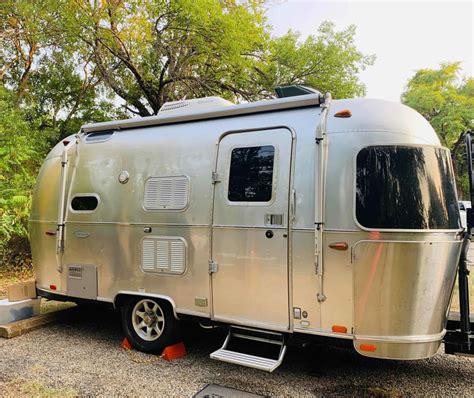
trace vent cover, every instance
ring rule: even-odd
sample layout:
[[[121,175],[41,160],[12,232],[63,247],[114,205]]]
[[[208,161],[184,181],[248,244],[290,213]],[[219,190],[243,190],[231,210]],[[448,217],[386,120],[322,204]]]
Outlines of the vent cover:
[[[186,241],[180,237],[151,237],[149,238],[145,238],[142,242],[142,270],[146,272],[151,272],[175,274],[183,274],[186,268]]]
[[[185,176],[177,176],[175,177],[152,177],[148,179],[145,185],[144,206],[146,210],[182,210],[188,205],[189,193],[189,179]]]
[[[82,266],[79,266],[69,265],[68,274],[69,277],[72,278],[82,279]]]

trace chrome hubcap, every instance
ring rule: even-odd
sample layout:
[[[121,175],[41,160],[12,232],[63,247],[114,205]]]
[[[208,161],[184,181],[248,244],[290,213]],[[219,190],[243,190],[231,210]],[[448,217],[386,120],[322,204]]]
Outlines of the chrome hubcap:
[[[165,327],[165,321],[163,312],[160,306],[152,300],[148,299],[143,299],[136,304],[132,312],[132,320],[133,328],[140,338],[147,341],[154,341],[160,337]]]

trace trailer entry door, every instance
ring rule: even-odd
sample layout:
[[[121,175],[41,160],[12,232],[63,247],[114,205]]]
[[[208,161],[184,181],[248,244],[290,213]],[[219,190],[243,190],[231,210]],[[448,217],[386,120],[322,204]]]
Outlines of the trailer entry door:
[[[212,275],[213,305],[213,317],[217,320],[283,330],[289,327],[288,296],[288,206],[292,144],[292,136],[289,130],[282,128],[229,134],[220,141],[217,162],[212,237],[212,261],[217,264]]]

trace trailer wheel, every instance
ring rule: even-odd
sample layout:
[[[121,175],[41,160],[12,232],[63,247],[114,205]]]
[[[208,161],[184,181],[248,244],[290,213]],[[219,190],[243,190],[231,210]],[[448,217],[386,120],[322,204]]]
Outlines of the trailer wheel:
[[[132,298],[126,304],[122,311],[122,322],[125,334],[127,338],[134,348],[147,353],[160,353],[168,345],[172,344],[177,337],[178,327],[178,322],[175,317],[169,304],[167,303],[150,298]]]

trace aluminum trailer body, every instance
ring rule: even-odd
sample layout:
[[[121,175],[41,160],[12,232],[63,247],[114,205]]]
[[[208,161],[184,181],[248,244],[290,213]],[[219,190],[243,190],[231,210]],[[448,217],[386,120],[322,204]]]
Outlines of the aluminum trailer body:
[[[443,338],[462,242],[458,207],[449,151],[442,147],[431,125],[417,112],[401,104],[369,99],[335,100],[315,94],[237,105],[217,101],[215,107],[170,109],[154,117],[85,125],[79,133],[58,144],[47,157],[37,179],[30,221],[31,243],[39,294],[73,300],[79,298],[109,302],[121,307],[131,300],[129,333],[148,343],[159,339],[165,327],[160,306],[158,311],[152,302],[169,307],[176,319],[185,314],[238,327],[287,336],[293,334],[323,336],[353,341],[354,348],[364,356],[393,359],[418,359],[435,355]],[[236,358],[233,362],[252,365],[252,358]]]

